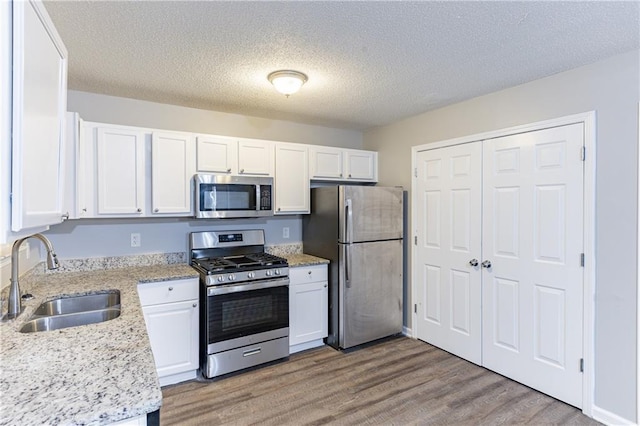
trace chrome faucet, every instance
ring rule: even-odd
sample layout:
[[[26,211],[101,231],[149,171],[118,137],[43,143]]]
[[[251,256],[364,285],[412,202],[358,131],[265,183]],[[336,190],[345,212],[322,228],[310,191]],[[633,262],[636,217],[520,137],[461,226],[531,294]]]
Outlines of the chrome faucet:
[[[19,285],[19,269],[18,265],[19,259],[19,249],[23,242],[30,238],[37,238],[44,244],[47,251],[47,269],[56,269],[59,267],[59,263],[50,241],[43,235],[38,233],[15,241],[12,247],[11,258],[11,281],[8,304],[7,319],[14,319],[22,312],[23,308]]]

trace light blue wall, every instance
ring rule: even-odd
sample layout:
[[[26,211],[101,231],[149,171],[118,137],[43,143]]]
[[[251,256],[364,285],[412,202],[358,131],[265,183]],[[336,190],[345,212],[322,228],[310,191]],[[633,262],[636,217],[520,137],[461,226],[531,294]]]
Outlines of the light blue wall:
[[[52,227],[46,234],[51,240],[60,259],[71,259],[95,257],[118,256],[157,253],[188,252],[188,236],[189,232],[256,229],[264,229],[267,245],[298,243],[302,241],[302,222],[300,216],[279,216],[262,219],[230,219],[206,220],[184,219],[137,219],[92,219],[70,220]],[[131,233],[141,233],[141,246],[136,248],[130,246]],[[287,240],[282,238],[284,227],[289,227],[290,236]]]

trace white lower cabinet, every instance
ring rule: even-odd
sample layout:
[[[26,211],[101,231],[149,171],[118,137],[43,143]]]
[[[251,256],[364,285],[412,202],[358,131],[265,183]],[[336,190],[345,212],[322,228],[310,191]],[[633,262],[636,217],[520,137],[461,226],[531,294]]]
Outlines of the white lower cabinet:
[[[290,310],[290,333],[289,340],[291,354],[296,352],[323,345],[323,340],[328,334],[328,284],[327,265],[318,265],[290,268],[289,302]]]
[[[153,283],[144,283],[137,285],[148,333],[161,386],[172,384],[195,378],[198,367],[198,339],[199,323],[198,278],[167,281]]]

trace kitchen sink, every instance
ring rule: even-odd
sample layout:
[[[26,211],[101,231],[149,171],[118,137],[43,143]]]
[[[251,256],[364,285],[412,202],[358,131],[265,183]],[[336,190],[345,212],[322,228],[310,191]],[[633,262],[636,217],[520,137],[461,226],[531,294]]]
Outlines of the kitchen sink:
[[[33,312],[32,317],[39,316],[52,316],[69,314],[111,308],[120,306],[120,293],[118,289],[106,292],[92,294],[66,297],[54,299],[43,303]]]
[[[120,293],[117,289],[106,292],[57,298],[43,303],[37,308],[25,324],[20,328],[19,332],[26,333],[54,330],[98,323],[114,319],[120,316]]]
[[[48,331],[98,323],[110,320],[116,318],[120,315],[120,308],[110,308],[84,312],[80,312],[71,314],[64,314],[52,316],[45,316],[31,319],[21,327],[20,332],[27,333],[42,331]]]

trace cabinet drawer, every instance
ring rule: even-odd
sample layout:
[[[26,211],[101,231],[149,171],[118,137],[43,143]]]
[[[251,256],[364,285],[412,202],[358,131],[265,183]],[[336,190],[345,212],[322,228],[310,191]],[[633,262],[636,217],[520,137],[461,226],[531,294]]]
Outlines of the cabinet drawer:
[[[321,265],[306,266],[300,267],[290,268],[290,281],[292,285],[304,283],[314,282],[321,281],[327,281],[328,277],[327,270],[327,265],[323,264]]]
[[[160,304],[176,302],[188,300],[198,299],[198,285],[199,281],[196,277],[191,279],[171,280],[158,282],[144,283],[138,284],[138,292],[142,306],[146,306]]]

